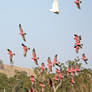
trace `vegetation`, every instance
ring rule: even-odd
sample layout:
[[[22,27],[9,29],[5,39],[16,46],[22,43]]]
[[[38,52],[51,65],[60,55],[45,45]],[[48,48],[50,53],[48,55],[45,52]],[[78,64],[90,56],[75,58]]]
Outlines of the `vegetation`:
[[[39,82],[39,81],[44,82],[45,86],[45,88],[44,92],[62,92],[60,91],[65,92],[92,92],[92,70],[90,69],[82,68],[81,63],[79,63],[79,59],[78,58],[73,61],[70,60],[66,62],[66,67],[64,63],[61,63],[60,70],[62,71],[64,79],[63,77],[62,81],[54,81],[53,78],[53,76],[56,74],[52,73],[48,73],[46,68],[43,73],[40,73],[40,67],[36,67],[34,70],[36,76],[35,77],[35,81],[36,81],[34,85],[35,92],[41,92],[41,88]],[[20,72],[16,72],[16,75],[12,77],[8,78],[7,75],[6,75],[2,73],[0,73],[0,92],[29,92],[30,87],[31,89],[32,84],[30,80],[30,76],[27,76],[26,72],[24,71]],[[74,76],[75,83],[73,87],[70,82],[70,78],[68,77],[67,76],[67,65],[72,65],[70,64],[74,65],[76,64],[78,65],[80,70],[79,74]],[[48,84],[49,78],[51,78],[53,82],[53,87],[51,88]]]

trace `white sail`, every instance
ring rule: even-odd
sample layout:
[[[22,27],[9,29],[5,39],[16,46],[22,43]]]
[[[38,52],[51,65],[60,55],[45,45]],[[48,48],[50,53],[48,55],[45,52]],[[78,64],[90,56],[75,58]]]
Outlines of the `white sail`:
[[[59,13],[58,0],[54,0],[52,4],[52,9],[49,10],[55,13]]]

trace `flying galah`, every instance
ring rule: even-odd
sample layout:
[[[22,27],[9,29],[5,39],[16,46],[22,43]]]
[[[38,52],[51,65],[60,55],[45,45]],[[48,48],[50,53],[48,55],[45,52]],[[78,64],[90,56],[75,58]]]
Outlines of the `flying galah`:
[[[35,48],[33,48],[32,55],[33,55],[32,60],[34,60],[35,64],[38,65],[38,61],[39,57],[36,56]]]
[[[22,27],[20,23],[19,25],[19,30],[20,32],[19,33],[24,41],[26,42],[26,41],[25,37],[26,33],[24,33]]]
[[[14,55],[15,57],[15,53],[11,53],[13,52],[9,49],[7,49],[9,55],[10,63],[11,64],[13,64],[14,63],[12,59],[13,57]]]

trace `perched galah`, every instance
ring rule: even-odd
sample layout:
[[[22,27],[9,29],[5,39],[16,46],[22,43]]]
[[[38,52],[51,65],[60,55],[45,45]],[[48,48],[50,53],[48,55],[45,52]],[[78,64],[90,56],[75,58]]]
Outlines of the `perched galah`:
[[[52,87],[53,86],[51,78],[49,78],[49,86]]]
[[[75,73],[75,71],[72,65],[72,75],[76,74]]]
[[[29,50],[31,49],[29,48],[22,43],[21,45],[23,46],[24,52],[24,57],[26,57],[28,49]]]
[[[67,76],[69,76],[71,73],[71,69],[69,65],[67,72]]]
[[[34,60],[35,64],[38,65],[38,61],[39,57],[36,57],[35,47],[34,49],[33,47],[32,56],[33,54],[32,60]]]
[[[62,80],[62,73],[59,73],[59,80]]]
[[[44,70],[44,63],[42,63],[40,68],[41,72],[41,74]]]
[[[34,85],[35,79],[33,75],[30,77],[31,83],[32,81],[32,87]]]
[[[79,72],[79,67],[78,69],[77,65],[75,65],[75,69],[78,74]]]
[[[41,81],[40,84],[41,88],[44,88],[45,86]]]
[[[11,64],[13,64],[14,63],[12,59],[13,57],[14,55],[15,57],[15,53],[11,53],[13,52],[9,49],[7,49],[9,55],[10,63]]]
[[[52,9],[50,9],[48,10],[54,13],[59,14],[60,13],[58,4],[58,0],[53,0]]]
[[[72,76],[70,79],[70,81],[72,85],[72,87],[75,83],[74,79],[73,78]]]
[[[60,70],[56,68],[56,74],[59,74],[60,72]]]
[[[40,81],[40,86],[42,90],[42,92],[44,92],[45,85],[41,82]]]
[[[53,79],[56,81],[58,81],[57,75],[56,73]]]
[[[80,8],[80,3],[82,3],[82,1],[78,0],[74,1],[74,2],[76,5],[79,10]]]
[[[57,62],[57,55],[58,57],[57,53],[54,58],[53,67],[55,65],[60,66],[60,64],[61,63]]]
[[[87,64],[88,58],[86,58],[85,53],[83,53],[81,58],[84,62],[85,60],[86,65]]]
[[[35,92],[33,87],[30,87],[32,88],[28,91],[31,92]]]
[[[19,33],[24,41],[26,42],[25,37],[26,33],[24,33],[22,28],[21,24],[19,24],[19,28],[20,32]]]
[[[50,57],[48,57],[48,69],[50,73],[52,70],[52,63]]]

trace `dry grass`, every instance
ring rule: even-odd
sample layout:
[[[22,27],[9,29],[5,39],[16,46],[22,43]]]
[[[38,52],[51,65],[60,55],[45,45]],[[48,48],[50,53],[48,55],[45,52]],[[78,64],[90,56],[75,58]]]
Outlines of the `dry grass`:
[[[13,77],[16,73],[16,71],[20,72],[25,71],[26,72],[28,76],[33,75],[35,75],[32,69],[24,68],[25,67],[13,66],[5,64],[4,64],[4,69],[0,69],[0,73],[4,73],[5,74],[9,77]]]

